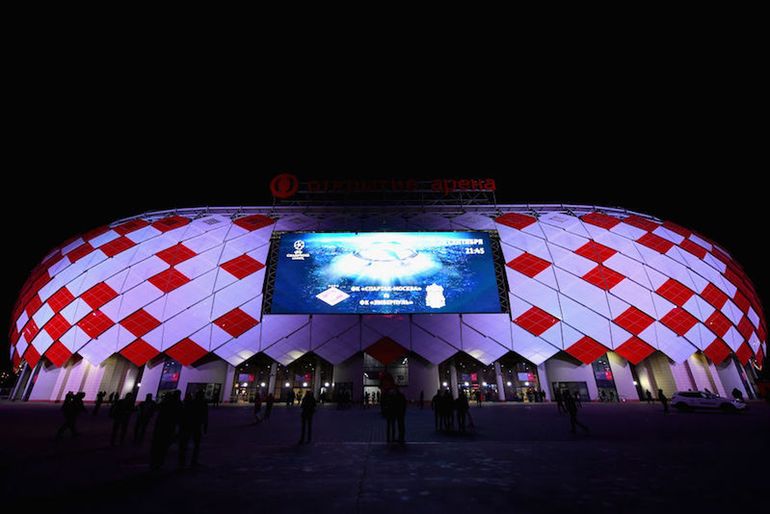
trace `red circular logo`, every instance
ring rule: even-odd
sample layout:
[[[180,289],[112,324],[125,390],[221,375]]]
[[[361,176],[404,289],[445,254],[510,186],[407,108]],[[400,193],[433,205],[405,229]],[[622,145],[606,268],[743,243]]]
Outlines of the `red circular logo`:
[[[299,185],[299,181],[295,175],[287,173],[282,173],[274,177],[271,182],[270,185],[271,192],[274,197],[280,199],[286,199],[291,197],[298,191]]]

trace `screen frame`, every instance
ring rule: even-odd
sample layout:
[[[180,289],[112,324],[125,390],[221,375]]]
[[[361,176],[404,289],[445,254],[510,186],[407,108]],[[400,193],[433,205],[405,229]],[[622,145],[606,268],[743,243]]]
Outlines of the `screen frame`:
[[[379,313],[324,313],[312,312],[272,313],[272,304],[279,257],[280,242],[283,236],[289,234],[295,235],[308,234],[340,234],[345,233],[358,234],[388,233],[405,232],[419,234],[452,233],[464,233],[471,232],[488,234],[492,253],[492,260],[500,307],[500,311],[488,312],[468,312],[468,314],[510,314],[510,304],[508,296],[509,287],[505,270],[505,260],[502,251],[499,233],[495,230],[465,229],[467,230],[404,230],[356,231],[334,230],[274,231],[271,236],[262,294],[263,298],[262,315],[281,316],[303,315],[316,316],[334,315],[339,316],[396,316],[419,315],[462,315],[462,312],[425,313],[405,312]]]

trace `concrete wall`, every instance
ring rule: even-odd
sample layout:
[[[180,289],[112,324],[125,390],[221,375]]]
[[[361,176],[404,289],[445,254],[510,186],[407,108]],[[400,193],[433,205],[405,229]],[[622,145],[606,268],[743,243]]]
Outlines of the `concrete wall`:
[[[678,391],[697,390],[698,386],[694,381],[694,377],[691,376],[691,371],[686,361],[685,362],[677,363],[669,360],[669,368],[673,383],[669,384],[668,388],[664,387],[664,393],[670,397],[673,392]]]
[[[61,374],[65,372],[64,368],[57,368],[51,364],[48,368],[42,366],[38,374],[30,395],[28,399],[31,401],[48,401],[55,397],[55,387],[59,379]]]
[[[638,395],[631,370],[631,364],[617,353],[610,351],[607,354],[614,380],[617,393],[620,397],[624,397],[630,401],[634,401],[638,400]]]
[[[96,366],[91,365],[88,361],[84,361],[88,367],[88,372],[83,385],[82,389],[86,394],[85,399],[88,401],[94,401],[99,390],[99,386],[103,378],[106,366],[102,365]]]
[[[438,366],[424,360],[420,357],[415,355],[410,355],[408,362],[408,387],[401,389],[409,402],[419,402],[420,392],[423,391],[425,402],[429,402],[440,386],[438,370]]]
[[[197,367],[183,366],[180,372],[180,378],[177,388],[182,392],[182,396],[185,396],[188,383],[217,383],[221,384],[221,388],[225,387],[227,368],[227,362],[220,360],[208,362]]]
[[[548,388],[552,389],[555,382],[585,382],[587,386],[588,392],[591,400],[598,400],[598,391],[592,365],[576,364],[557,355],[546,361],[546,367],[547,377],[549,381]]]
[[[352,399],[353,402],[358,402],[362,400],[363,388],[363,353],[360,352],[338,365],[334,365],[333,376],[334,382],[353,382]]]
[[[687,361],[694,379],[697,386],[698,390],[704,390],[707,388],[711,391],[718,394],[719,392],[709,369],[709,365],[704,355],[700,352],[696,352],[689,357]]]
[[[145,365],[141,380],[141,385],[137,397],[139,400],[143,400],[147,394],[151,394],[155,400],[158,390],[163,368],[163,360],[159,359],[152,367],[149,362]]]
[[[735,358],[731,356],[718,366],[716,365],[717,373],[722,383],[726,393],[726,396],[732,397],[732,391],[735,387],[742,392],[746,400],[750,397],[740,377]]]

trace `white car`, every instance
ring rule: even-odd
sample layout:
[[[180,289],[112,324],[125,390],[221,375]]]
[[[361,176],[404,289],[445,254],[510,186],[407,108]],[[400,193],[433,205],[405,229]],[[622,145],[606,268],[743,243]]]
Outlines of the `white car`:
[[[734,412],[746,409],[746,404],[740,400],[724,398],[709,392],[701,391],[678,391],[671,397],[671,405],[681,411],[688,411],[694,409],[719,409],[726,412]]]

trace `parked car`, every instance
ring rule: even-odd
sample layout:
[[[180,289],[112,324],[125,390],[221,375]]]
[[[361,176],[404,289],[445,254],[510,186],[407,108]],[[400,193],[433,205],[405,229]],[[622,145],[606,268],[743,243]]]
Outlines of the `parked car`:
[[[725,398],[706,391],[679,391],[674,393],[671,399],[671,405],[675,408],[681,411],[687,411],[695,409],[719,409],[726,412],[736,412],[746,409],[746,404],[742,401],[735,399]]]

